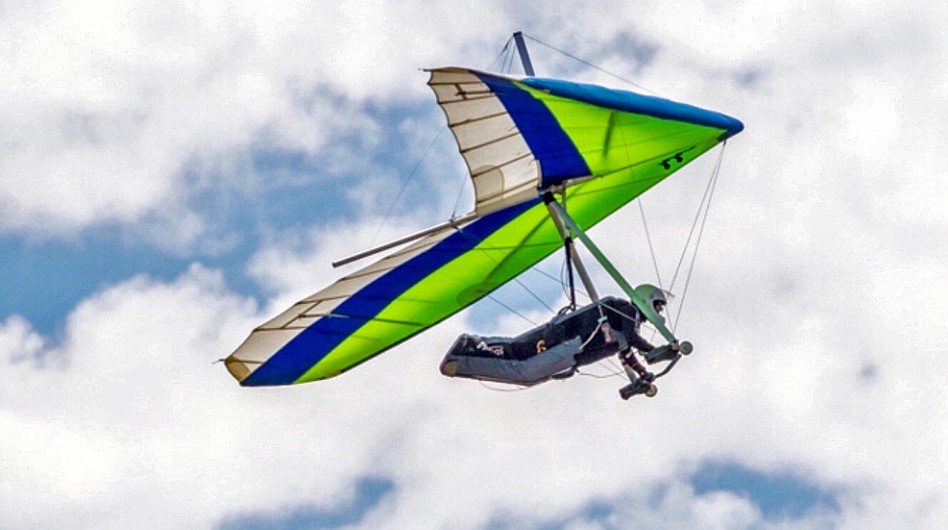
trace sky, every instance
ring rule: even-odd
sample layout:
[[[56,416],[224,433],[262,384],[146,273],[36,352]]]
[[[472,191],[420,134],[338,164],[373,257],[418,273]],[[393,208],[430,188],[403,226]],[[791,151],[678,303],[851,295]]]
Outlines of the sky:
[[[638,527],[773,529],[939,528],[948,517],[948,169],[948,6],[935,1],[647,2],[462,2],[97,2],[0,2],[0,350],[0,528],[90,528],[299,529],[426,528],[599,530]],[[358,266],[333,270],[331,261],[468,211],[473,202],[464,164],[427,86],[424,68],[447,66],[504,69],[501,49],[515,30],[526,33],[537,74],[642,91],[737,116],[747,128],[729,142],[677,329],[697,350],[661,382],[657,398],[618,399],[619,377],[575,377],[520,391],[441,377],[437,363],[460,332],[515,334],[547,319],[565,301],[559,284],[537,272],[340,378],[293,387],[240,388],[220,363],[255,326]],[[616,214],[589,234],[633,283],[658,281],[647,241],[651,239],[660,276],[670,278],[719,152],[714,150]],[[600,292],[620,292],[600,269],[592,271]],[[539,269],[556,276],[563,258],[554,256]],[[609,376],[609,364],[589,369],[589,375]]]

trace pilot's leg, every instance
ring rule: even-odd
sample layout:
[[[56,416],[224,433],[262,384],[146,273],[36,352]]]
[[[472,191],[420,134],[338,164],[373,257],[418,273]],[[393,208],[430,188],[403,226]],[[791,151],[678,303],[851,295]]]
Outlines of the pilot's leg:
[[[629,378],[633,382],[639,378],[649,381],[654,380],[654,375],[645,368],[630,349],[620,353],[619,356],[623,366]]]

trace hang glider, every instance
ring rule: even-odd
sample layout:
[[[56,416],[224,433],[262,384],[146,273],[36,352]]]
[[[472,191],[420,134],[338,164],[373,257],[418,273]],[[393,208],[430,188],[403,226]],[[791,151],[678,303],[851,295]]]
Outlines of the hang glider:
[[[401,241],[403,247],[304,299],[256,329],[224,362],[230,373],[244,386],[285,385],[314,381],[339,375],[425,330],[475,302],[563,247],[564,240],[544,196],[557,195],[577,230],[587,230],[688,163],[743,129],[742,122],[720,113],[633,92],[552,79],[514,77],[463,68],[451,67],[430,70],[430,84],[469,169],[476,194],[473,212]]]

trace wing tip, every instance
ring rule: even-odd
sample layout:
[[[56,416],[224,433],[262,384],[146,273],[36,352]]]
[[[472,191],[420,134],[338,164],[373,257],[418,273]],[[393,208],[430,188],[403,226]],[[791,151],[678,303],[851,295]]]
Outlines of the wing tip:
[[[235,358],[233,356],[229,356],[224,361],[225,366],[229,373],[242,385],[244,385],[244,381],[249,377],[252,372],[245,362]]]

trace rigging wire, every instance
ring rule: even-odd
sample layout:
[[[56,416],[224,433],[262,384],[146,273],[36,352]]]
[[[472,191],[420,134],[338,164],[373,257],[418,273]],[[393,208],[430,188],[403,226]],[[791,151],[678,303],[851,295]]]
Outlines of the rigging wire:
[[[608,373],[604,375],[589,373],[591,372],[586,372],[576,369],[576,374],[587,377],[591,377],[595,379],[608,379],[618,377],[622,377],[626,374],[618,371],[608,371]],[[609,360],[611,361],[611,357]],[[606,368],[608,370],[610,369]]]
[[[382,220],[379,224],[372,239],[370,247],[374,245],[377,239],[382,227],[386,224],[404,192],[417,174],[420,167],[446,128],[444,127],[439,129],[437,133],[430,142],[410,173],[407,179],[403,182],[401,187],[389,206],[388,210]]]
[[[697,255],[710,209],[711,203],[718,179],[726,145],[726,140],[720,151],[712,173],[712,184],[699,230],[695,245],[694,251],[682,294],[681,301],[678,305],[678,310],[675,321],[676,325],[680,323],[680,316],[682,311],[695,264],[697,260]]]
[[[385,215],[376,230],[372,240],[372,246],[375,243],[382,227],[386,224],[403,194],[416,175],[421,165],[443,133],[446,127],[439,129],[437,133],[418,160],[408,177],[403,183],[395,197],[392,201]],[[486,69],[490,70],[492,66],[500,60],[509,61],[513,54],[511,45],[513,38],[511,35],[507,40],[497,57],[494,60]],[[465,188],[465,184],[467,180],[466,176],[462,175],[462,180],[461,187],[458,193],[452,213],[452,218],[456,218],[458,208]]]
[[[507,393],[514,392],[518,392],[527,390],[531,387],[523,387],[503,388],[489,385],[483,380],[478,380],[482,387],[492,391],[499,392]]]
[[[660,273],[652,240],[650,236],[650,232],[645,213],[643,204],[643,200],[640,195],[637,201],[639,208],[651,257],[657,280],[660,288],[664,289],[662,282]]]
[[[512,47],[511,47],[505,59],[505,63],[504,63],[502,72],[508,74],[512,71],[513,67],[514,59],[515,55]]]
[[[552,313],[555,313],[555,310],[541,298],[532,290],[518,278],[514,278],[514,281],[530,294],[532,297],[538,301]]]
[[[458,209],[465,190],[467,183],[471,181],[467,176],[461,173],[461,181],[458,192],[452,212],[451,218],[453,219],[457,218],[458,214]]]
[[[607,70],[592,63],[553,46],[530,35],[522,34],[526,37],[535,42],[553,50],[603,73],[630,85],[653,94],[657,94],[657,93],[628,79]]]
[[[523,288],[530,295],[548,309],[551,313],[556,312],[547,303],[517,277],[514,276],[513,281]],[[487,294],[487,297],[519,316],[535,326],[538,325],[528,318],[512,309],[511,307],[505,304],[491,294]],[[481,248],[475,245],[475,248],[480,248],[481,252],[497,265],[500,267],[501,263],[489,253],[487,248]],[[464,227],[461,227],[456,230],[464,237],[468,237],[464,230]]]
[[[492,294],[487,294],[487,298],[501,306],[510,312],[518,316],[535,327],[539,325],[531,319],[522,314],[500,300]]]
[[[710,194],[715,180],[715,174],[716,170],[713,170],[705,189],[690,230],[674,273],[669,289],[673,289],[684,261],[697,225]],[[723,155],[723,147],[722,152]]]
[[[497,57],[488,65],[487,70],[489,71],[494,65],[496,63],[501,62],[501,68],[503,68],[504,61],[507,60],[505,56],[509,51],[511,46],[510,46],[513,41],[513,35],[507,39],[507,40],[501,50]]]

